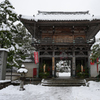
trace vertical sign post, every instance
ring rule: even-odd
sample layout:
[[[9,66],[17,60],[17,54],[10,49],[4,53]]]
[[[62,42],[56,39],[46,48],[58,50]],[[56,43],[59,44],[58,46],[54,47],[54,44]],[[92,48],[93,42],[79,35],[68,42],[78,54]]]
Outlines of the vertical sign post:
[[[38,52],[34,52],[34,60],[36,65],[37,63],[37,68],[33,69],[33,78],[35,74],[36,77],[36,73],[38,78],[39,66],[39,59]]]

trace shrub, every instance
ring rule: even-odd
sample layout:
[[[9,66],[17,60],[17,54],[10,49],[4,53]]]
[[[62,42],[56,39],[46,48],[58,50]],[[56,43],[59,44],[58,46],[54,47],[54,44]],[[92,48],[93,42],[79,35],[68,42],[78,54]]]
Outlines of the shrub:
[[[40,72],[39,74],[40,78],[49,78],[50,74],[47,72],[43,73],[45,72]]]

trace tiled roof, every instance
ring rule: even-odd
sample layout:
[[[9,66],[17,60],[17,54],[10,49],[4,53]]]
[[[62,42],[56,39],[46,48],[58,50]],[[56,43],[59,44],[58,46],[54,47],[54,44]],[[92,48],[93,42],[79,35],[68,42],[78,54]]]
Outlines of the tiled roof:
[[[38,14],[35,16],[29,18],[29,17],[22,16],[22,18],[29,19],[37,21],[39,20],[44,21],[71,21],[84,20],[91,20],[89,21],[93,20],[98,19],[100,20],[100,16],[96,17],[98,16],[93,16],[89,14],[89,11],[79,12],[50,12],[42,11],[38,11]]]
[[[48,11],[50,12],[42,11],[38,11],[38,15],[42,14],[43,15],[67,15],[72,14],[70,15],[83,14],[89,14],[89,11],[85,11],[81,12],[83,11],[75,12],[54,12]]]

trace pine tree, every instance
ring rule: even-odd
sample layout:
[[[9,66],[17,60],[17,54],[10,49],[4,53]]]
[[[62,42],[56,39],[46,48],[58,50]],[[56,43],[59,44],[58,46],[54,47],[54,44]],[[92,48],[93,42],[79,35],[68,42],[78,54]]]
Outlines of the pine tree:
[[[31,34],[25,29],[25,27],[20,23],[16,25],[16,28],[18,32],[15,34],[14,39],[15,44],[16,42],[15,47],[15,54],[16,62],[20,64],[20,63],[28,57],[31,57],[32,53],[30,52],[35,49],[31,47],[31,42],[32,38]]]
[[[97,58],[100,58],[100,41],[99,43],[94,45],[92,49],[92,53],[91,57],[92,61],[96,61]],[[98,63],[100,63],[99,61]],[[99,40],[100,40],[100,39],[99,38]]]
[[[6,0],[0,3],[0,21],[1,19],[0,24],[0,42],[1,48],[6,48],[11,47],[12,39],[12,31],[16,30],[14,28],[14,24],[17,20],[18,22],[17,13],[16,15],[13,11],[14,7],[12,6],[8,0]]]
[[[15,65],[15,63],[13,59],[14,55],[13,57],[14,51],[13,40],[12,36],[13,38],[13,33],[16,29],[15,30],[15,25],[14,25],[18,20],[17,15],[14,11],[13,12],[14,8],[10,3],[8,0],[4,0],[4,1],[0,3],[0,42],[1,48],[5,48],[8,49],[9,48],[8,56],[7,61],[7,66],[11,67]]]
[[[26,30],[24,26],[20,23],[19,22],[17,15],[13,10],[14,10],[14,8],[10,3],[8,0],[4,0],[4,1],[0,3],[0,42],[1,48],[5,48],[9,49],[7,61],[7,66],[10,67],[14,67],[12,66],[19,67],[20,67],[20,65],[23,59],[24,60],[27,56],[31,55],[31,46],[30,44],[31,40],[31,36]]]

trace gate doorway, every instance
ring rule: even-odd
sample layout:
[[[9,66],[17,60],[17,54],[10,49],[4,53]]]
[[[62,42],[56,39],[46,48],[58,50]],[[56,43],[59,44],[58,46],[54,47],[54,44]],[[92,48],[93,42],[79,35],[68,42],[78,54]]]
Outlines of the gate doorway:
[[[39,67],[40,65],[39,69],[39,73],[45,74],[46,75],[47,73],[47,76],[45,77],[50,78],[52,77],[52,59],[48,57],[44,57],[44,58],[41,59],[40,57],[40,63]],[[41,77],[41,76],[40,75],[40,77]]]
[[[56,59],[56,63],[55,67],[56,65],[55,69],[56,77],[60,78],[63,77],[63,78],[66,77],[71,77],[71,68],[72,66],[71,59]]]

